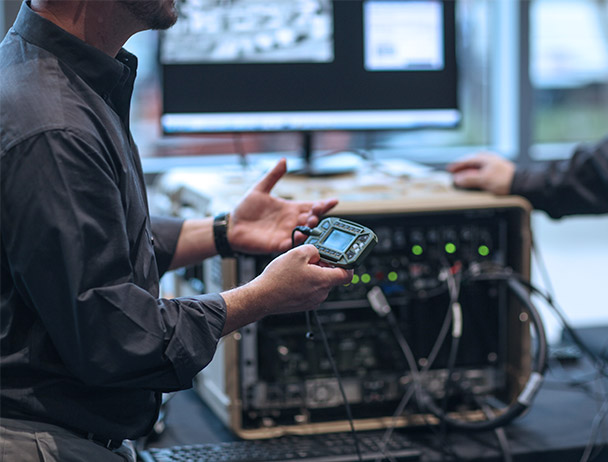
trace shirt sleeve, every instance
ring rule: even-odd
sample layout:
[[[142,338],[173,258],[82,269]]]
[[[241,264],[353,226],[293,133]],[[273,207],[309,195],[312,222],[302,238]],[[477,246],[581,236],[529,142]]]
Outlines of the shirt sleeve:
[[[225,322],[225,302],[217,293],[187,298],[161,299],[141,283],[134,270],[133,237],[128,235],[124,199],[119,187],[124,180],[116,164],[102,149],[77,134],[54,130],[33,137],[2,153],[1,186],[1,234],[16,290],[26,306],[33,310],[68,372],[87,384],[168,391],[191,387],[193,376],[212,359]],[[169,254],[175,238],[176,221],[164,229],[172,238],[161,238],[161,254]],[[146,271],[153,272],[158,283],[154,254],[151,249]]]
[[[511,193],[524,196],[531,202],[534,208],[545,211],[550,216],[554,218],[576,214],[597,214],[608,213],[608,138],[593,147],[581,146],[577,148],[570,159],[533,164],[529,167],[516,169],[511,188]]]
[[[152,232],[154,240],[154,249],[159,275],[163,275],[169,268],[176,249],[178,240],[183,224],[184,220],[180,218],[155,216],[151,217]]]

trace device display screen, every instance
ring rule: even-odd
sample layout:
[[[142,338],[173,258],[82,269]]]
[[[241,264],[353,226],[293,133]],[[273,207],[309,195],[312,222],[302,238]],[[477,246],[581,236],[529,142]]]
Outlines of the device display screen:
[[[323,243],[323,245],[333,250],[340,252],[344,252],[348,248],[354,237],[354,235],[343,231],[342,230],[334,229],[329,235]]]

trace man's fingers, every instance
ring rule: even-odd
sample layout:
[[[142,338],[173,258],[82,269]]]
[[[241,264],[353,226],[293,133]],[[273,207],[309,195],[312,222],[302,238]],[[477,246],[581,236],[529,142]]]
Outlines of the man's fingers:
[[[318,217],[314,215],[309,215],[311,216],[308,216],[307,215],[305,227],[306,226],[310,228],[315,228],[319,222],[319,218]]]
[[[321,216],[330,210],[338,204],[338,198],[332,198],[324,200],[315,202],[312,206],[312,212],[314,215]]]
[[[272,169],[272,170],[265,175],[254,187],[254,189],[265,193],[269,193],[276,184],[283,176],[286,172],[286,159],[282,158]]]
[[[354,274],[353,270],[349,270],[342,268],[338,267],[330,268],[332,272],[332,276],[336,278],[335,284],[346,284],[352,281],[353,274]]]
[[[318,263],[320,259],[320,255],[318,249],[313,245],[309,244],[305,244],[292,249],[292,251],[301,253],[308,263],[314,264]]]
[[[464,158],[448,164],[446,168],[449,172],[454,173],[464,170],[471,169],[481,169],[497,157],[496,154],[491,153],[483,151]]]
[[[453,177],[453,182],[456,186],[464,188],[477,188],[481,187],[480,177],[477,170],[467,169],[454,174]]]
[[[315,202],[311,205],[313,206],[309,208],[307,213],[305,222],[306,226],[313,228],[319,223],[321,217],[337,205],[338,199],[333,198]]]
[[[476,157],[474,158],[465,159],[458,161],[452,163],[447,166],[447,170],[452,173],[459,172],[463,170],[473,169],[477,169],[482,167],[483,163],[482,159]]]

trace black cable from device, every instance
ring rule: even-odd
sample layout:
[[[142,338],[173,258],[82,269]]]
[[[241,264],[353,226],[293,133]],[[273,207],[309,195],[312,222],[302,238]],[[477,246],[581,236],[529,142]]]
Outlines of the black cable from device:
[[[307,226],[296,226],[292,231],[291,236],[291,240],[292,248],[296,247],[295,242],[295,232],[299,232],[309,237],[312,232],[312,228],[311,228]]]
[[[323,327],[316,310],[313,311],[313,316],[321,337],[325,352],[333,372],[333,373],[337,380],[339,389],[343,400],[347,416],[355,444],[356,453],[359,461],[362,462],[363,460],[358,436],[354,426],[354,421],[350,405],[347,399],[340,374],[336,365]]]
[[[356,451],[359,461],[363,461],[359,440],[354,425],[354,421],[351,409],[345,393],[341,377],[336,365],[324,330],[316,310],[313,310],[313,313],[317,327],[320,333],[325,352],[333,372],[337,380],[339,389],[344,403],[349,423],[355,444]],[[295,247],[295,233],[300,232],[308,237],[312,232],[312,228],[305,226],[296,226],[292,231],[291,238],[292,248]],[[307,329],[306,336],[307,340],[313,340],[314,336],[310,320],[310,311],[305,311]]]
[[[299,232],[309,237],[312,232],[312,228],[305,226],[297,226],[292,230],[291,237],[291,244],[293,249],[296,245],[295,244],[295,233]],[[314,333],[312,332],[312,328],[310,316],[310,312],[305,310],[305,314],[306,326],[307,330],[305,335],[308,340],[314,339]]]

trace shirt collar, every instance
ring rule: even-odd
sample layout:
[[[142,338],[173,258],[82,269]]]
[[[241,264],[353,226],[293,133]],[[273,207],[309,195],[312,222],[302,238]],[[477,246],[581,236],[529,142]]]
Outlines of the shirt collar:
[[[122,48],[115,59],[100,50],[84,42],[33,11],[27,2],[23,2],[14,25],[13,29],[27,41],[50,52],[66,64],[75,72],[96,92],[106,99],[113,93],[115,87],[133,83],[137,67],[137,58]]]

